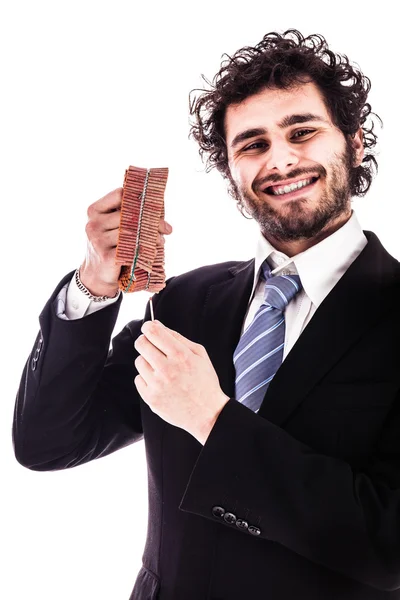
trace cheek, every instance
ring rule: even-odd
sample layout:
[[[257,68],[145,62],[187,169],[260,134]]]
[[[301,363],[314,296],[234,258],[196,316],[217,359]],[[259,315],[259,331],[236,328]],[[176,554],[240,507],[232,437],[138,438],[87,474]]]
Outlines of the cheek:
[[[304,158],[312,163],[317,164],[322,166],[326,169],[332,159],[333,155],[331,149],[327,145],[325,141],[325,143],[321,140],[316,140],[313,144],[308,147],[303,157]]]
[[[238,161],[234,163],[229,163],[230,172],[232,177],[236,183],[240,183],[242,180],[242,174],[243,168],[242,170],[241,166]]]
[[[344,151],[343,142],[340,136],[333,136],[328,139],[323,136],[315,136],[313,143],[308,146],[303,158],[315,164],[321,165],[327,172],[328,177],[333,165],[337,164]]]
[[[230,166],[231,175],[235,182],[238,187],[247,189],[252,187],[255,180],[259,175],[261,167],[253,160],[251,161],[244,159],[238,161]]]

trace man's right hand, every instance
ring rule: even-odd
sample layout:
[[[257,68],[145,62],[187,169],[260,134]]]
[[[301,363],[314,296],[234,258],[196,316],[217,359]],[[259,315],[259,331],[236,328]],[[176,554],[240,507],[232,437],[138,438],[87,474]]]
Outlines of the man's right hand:
[[[122,200],[122,188],[118,188],[89,206],[87,211],[88,221],[85,229],[88,240],[85,259],[80,268],[80,278],[82,283],[93,295],[98,296],[106,295],[111,297],[115,295],[119,288],[118,281],[122,266],[115,265],[116,249],[118,238],[118,231],[120,220],[120,211]],[[172,227],[164,220],[160,220],[157,247],[165,243],[164,235],[172,233]]]

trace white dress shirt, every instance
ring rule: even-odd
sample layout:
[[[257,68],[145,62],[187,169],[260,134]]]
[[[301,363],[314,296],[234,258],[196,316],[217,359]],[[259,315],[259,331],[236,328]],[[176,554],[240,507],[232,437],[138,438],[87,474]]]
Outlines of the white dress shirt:
[[[367,239],[353,210],[350,219],[338,230],[317,244],[291,258],[273,247],[260,232],[257,240],[253,286],[247,311],[242,328],[242,332],[249,326],[264,298],[265,282],[259,278],[262,263],[267,259],[270,265],[274,267],[272,274],[299,274],[303,288],[288,305],[285,311],[285,341],[283,361],[291,349],[319,306],[367,244]],[[118,300],[119,294],[116,298],[100,302],[92,302],[77,286],[73,277],[60,291],[55,301],[57,317],[67,320],[79,319],[105,307]]]

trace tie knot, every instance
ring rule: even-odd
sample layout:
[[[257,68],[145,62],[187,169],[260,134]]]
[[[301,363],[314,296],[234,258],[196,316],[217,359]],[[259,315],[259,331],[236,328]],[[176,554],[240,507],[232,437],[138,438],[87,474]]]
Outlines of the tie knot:
[[[287,306],[297,293],[301,291],[302,285],[299,276],[294,274],[288,275],[268,276],[270,273],[263,271],[267,276],[264,295],[264,302],[283,312]]]

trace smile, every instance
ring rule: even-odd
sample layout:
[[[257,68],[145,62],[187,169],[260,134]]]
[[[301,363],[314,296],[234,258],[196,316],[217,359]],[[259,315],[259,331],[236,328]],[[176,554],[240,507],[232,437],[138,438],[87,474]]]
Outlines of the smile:
[[[286,185],[281,186],[277,185],[275,186],[270,186],[263,191],[270,195],[277,195],[281,196],[294,193],[304,188],[312,186],[318,179],[318,177],[311,177],[306,179],[305,179]]]

